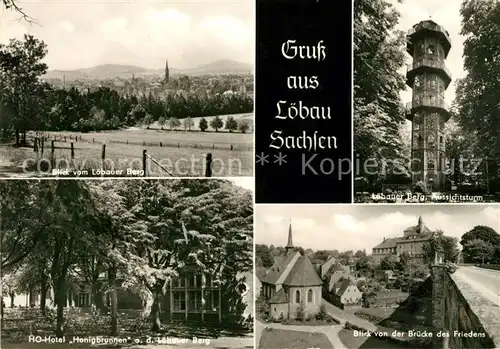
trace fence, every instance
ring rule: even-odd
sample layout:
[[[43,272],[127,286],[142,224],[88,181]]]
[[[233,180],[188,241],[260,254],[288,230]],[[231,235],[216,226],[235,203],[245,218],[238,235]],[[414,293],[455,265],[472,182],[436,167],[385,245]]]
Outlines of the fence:
[[[51,168],[55,169],[55,149],[70,149],[70,158],[73,163],[75,156],[75,150],[74,143],[85,141],[81,136],[72,137],[71,134],[69,137],[70,141],[74,139],[74,142],[70,142],[70,147],[56,147],[55,144],[56,139],[51,139],[47,136],[42,134],[37,134],[33,141],[33,151],[42,155],[44,154],[45,146],[45,142],[50,141],[50,158]],[[144,177],[148,177],[148,159],[169,175],[174,177],[175,175],[147,153],[147,149],[143,149],[142,154],[142,172]],[[213,158],[212,153],[207,153],[205,159],[205,177],[212,177],[212,162]],[[106,144],[101,144],[101,160],[104,169],[104,162],[106,159]],[[62,137],[58,140],[66,142],[67,136]],[[233,150],[233,145],[230,145],[230,150]],[[94,137],[91,143],[95,143]],[[142,142],[143,146],[145,146],[146,142]],[[164,145],[160,142],[160,148]],[[117,141],[112,143],[118,143]],[[214,144],[213,148],[215,148]]]
[[[213,142],[210,147],[210,145],[196,144],[198,143],[164,142],[160,141],[156,142],[136,141],[131,141],[127,140],[109,140],[105,141],[109,144],[111,143],[128,145],[149,146],[167,147],[176,148],[192,148],[197,149],[218,150],[241,151],[252,151],[253,149],[251,145],[249,146],[228,144],[227,146],[217,145]],[[70,136],[64,136],[61,134],[57,135],[45,134],[44,137],[48,139],[53,139],[60,142],[67,142],[68,137],[70,141],[78,142],[95,143],[99,143],[93,136],[92,140],[84,138],[80,135],[76,136],[68,135]]]

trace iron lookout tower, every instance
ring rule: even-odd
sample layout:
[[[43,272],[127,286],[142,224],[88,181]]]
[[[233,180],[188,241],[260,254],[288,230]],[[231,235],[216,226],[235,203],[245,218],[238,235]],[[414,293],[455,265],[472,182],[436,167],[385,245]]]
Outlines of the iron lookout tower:
[[[445,148],[445,136],[444,132],[445,124],[451,116],[445,101],[445,92],[451,81],[451,74],[445,65],[445,61],[451,48],[450,34],[442,27],[430,19],[414,25],[408,32],[407,52],[412,56],[413,62],[407,68],[407,84],[412,90],[412,100],[407,106],[407,119],[412,122],[411,156],[412,170],[412,184],[423,182],[429,189],[440,190],[444,189],[446,179],[445,174],[446,165]]]

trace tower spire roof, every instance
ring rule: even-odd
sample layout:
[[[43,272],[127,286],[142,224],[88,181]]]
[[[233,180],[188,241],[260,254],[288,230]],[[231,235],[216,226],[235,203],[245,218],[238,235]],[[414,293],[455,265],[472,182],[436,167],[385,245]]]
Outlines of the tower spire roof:
[[[418,221],[418,233],[423,233],[424,229],[424,223],[422,218],[420,214]]]
[[[291,219],[290,219],[288,235],[288,239],[287,244],[285,247],[287,251],[292,249],[294,248],[293,244],[292,231]]]

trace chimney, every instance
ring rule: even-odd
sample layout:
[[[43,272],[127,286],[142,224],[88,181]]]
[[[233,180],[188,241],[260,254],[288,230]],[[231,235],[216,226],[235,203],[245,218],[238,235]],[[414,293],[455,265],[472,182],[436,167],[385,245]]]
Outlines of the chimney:
[[[385,236],[383,239],[383,242],[387,241],[386,240]]]

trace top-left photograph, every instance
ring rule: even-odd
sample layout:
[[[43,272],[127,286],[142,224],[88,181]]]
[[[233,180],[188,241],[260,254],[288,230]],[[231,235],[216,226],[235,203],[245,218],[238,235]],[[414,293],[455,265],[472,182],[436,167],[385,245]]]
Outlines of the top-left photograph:
[[[34,1],[0,0],[0,178],[91,177],[231,177],[253,176],[255,2],[250,0],[226,1],[65,1]]]

